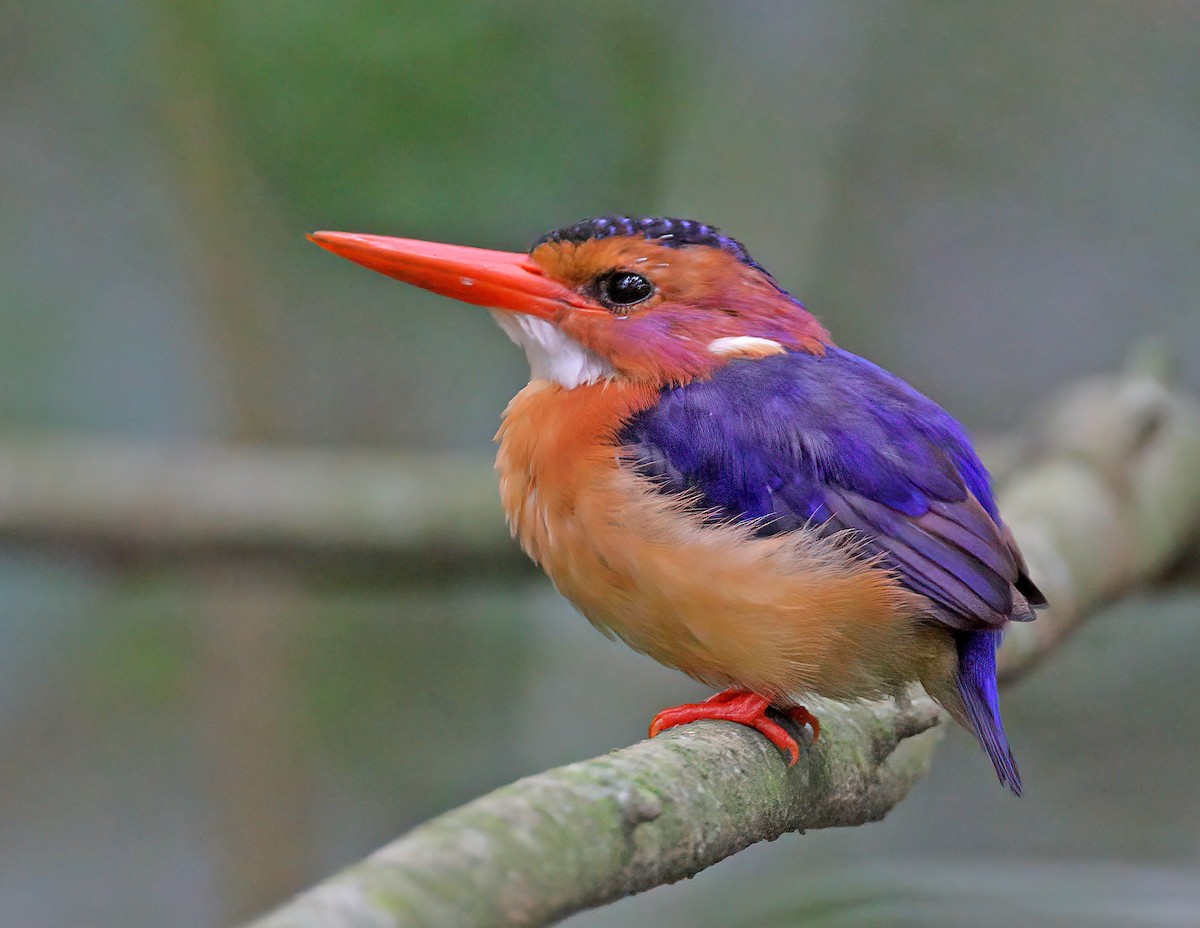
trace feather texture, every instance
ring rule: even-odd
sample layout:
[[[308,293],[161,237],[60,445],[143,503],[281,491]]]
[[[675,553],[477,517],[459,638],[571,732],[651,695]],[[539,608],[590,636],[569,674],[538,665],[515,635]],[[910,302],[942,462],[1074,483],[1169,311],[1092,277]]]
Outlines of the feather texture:
[[[822,355],[795,353],[753,361],[731,361],[710,379],[663,391],[658,403],[630,417],[618,436],[635,468],[671,497],[687,496],[710,521],[748,523],[760,537],[808,531],[836,539],[849,532],[860,544],[859,552],[893,571],[905,588],[924,597],[926,618],[950,630],[957,658],[948,671],[917,673],[926,688],[976,735],[993,761],[1000,779],[1019,794],[1020,780],[1000,720],[995,680],[995,649],[1005,622],[1033,618],[1032,606],[1044,603],[997,511],[987,475],[960,426],[944,410],[899,379],[853,354],[830,345]]]
[[[636,414],[623,426],[619,438],[637,469],[667,493],[691,494],[713,520],[754,520],[758,535],[792,532],[806,526],[830,535],[849,530],[909,587],[933,601],[933,616],[956,630],[996,629],[1011,618],[1032,617],[1024,598],[1015,598],[1017,580],[1030,587],[1020,557],[1000,522],[985,471],[958,424],[938,406],[887,372],[841,349],[830,347],[823,356],[795,352],[753,361],[732,361],[710,379],[663,391],[658,403]]]
[[[915,678],[914,668],[945,661],[944,633],[919,621],[920,601],[849,540],[808,530],[760,534],[752,524],[712,520],[691,496],[667,493],[625,461],[616,436],[622,423],[654,402],[656,394],[610,382],[567,390],[546,381],[534,381],[512,401],[498,437],[502,498],[515,536],[569,600],[598,627],[668,665],[716,686],[738,685],[786,704],[807,691],[839,698],[860,698],[890,693]]]

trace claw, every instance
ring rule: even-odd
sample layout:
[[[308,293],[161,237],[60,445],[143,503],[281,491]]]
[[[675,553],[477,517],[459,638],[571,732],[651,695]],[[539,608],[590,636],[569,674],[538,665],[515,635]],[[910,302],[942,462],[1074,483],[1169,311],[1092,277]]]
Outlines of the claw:
[[[734,721],[756,730],[790,758],[787,766],[792,766],[799,760],[799,747],[796,741],[782,726],[766,714],[771,701],[754,693],[739,689],[727,689],[700,703],[683,705],[662,710],[654,717],[649,730],[650,738],[669,728],[705,719]],[[816,740],[820,728],[818,720],[802,706],[782,710],[791,718],[802,724],[811,725]]]
[[[821,726],[819,720],[804,706],[788,707],[785,711],[788,716],[802,726],[806,725],[810,727],[813,733],[813,742],[819,739]]]

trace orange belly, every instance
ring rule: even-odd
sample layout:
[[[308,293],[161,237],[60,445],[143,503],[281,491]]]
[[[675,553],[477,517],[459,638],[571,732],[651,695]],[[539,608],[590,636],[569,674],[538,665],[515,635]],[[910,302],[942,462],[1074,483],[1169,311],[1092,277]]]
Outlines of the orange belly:
[[[802,531],[758,538],[744,525],[706,523],[680,499],[660,493],[622,461],[614,437],[623,419],[654,400],[642,390],[601,383],[568,390],[545,381],[533,381],[510,404],[498,436],[501,495],[514,536],[563,593],[593,624],[662,662],[714,686],[742,686],[782,703],[812,692],[842,699],[883,695],[954,660],[949,634],[921,621],[922,598],[902,588],[888,572],[854,556],[849,544]]]

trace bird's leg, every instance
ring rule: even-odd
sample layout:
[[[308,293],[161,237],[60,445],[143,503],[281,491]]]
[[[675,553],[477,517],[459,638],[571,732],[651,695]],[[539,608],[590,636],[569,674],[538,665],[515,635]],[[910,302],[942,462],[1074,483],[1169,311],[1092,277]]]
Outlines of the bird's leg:
[[[669,728],[705,719],[733,721],[755,729],[789,757],[789,767],[799,760],[799,747],[796,741],[782,726],[766,714],[771,705],[769,699],[743,689],[731,688],[718,693],[701,703],[687,704],[662,710],[653,719],[648,733],[652,737]],[[819,733],[819,722],[803,707],[793,707],[781,711],[798,722],[812,726],[815,740]]]

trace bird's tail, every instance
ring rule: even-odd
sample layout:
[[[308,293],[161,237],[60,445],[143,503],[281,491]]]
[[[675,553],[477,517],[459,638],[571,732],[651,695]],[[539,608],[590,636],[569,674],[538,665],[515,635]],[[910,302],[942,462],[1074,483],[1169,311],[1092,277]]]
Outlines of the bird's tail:
[[[1022,790],[1020,775],[1004,731],[999,709],[996,675],[996,651],[1001,639],[1000,631],[976,631],[956,635],[958,654],[958,670],[956,684],[958,700],[946,700],[943,704],[960,723],[973,732],[993,763],[999,780],[1019,797]]]

